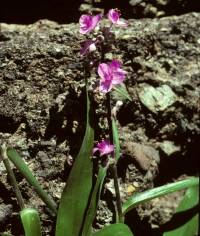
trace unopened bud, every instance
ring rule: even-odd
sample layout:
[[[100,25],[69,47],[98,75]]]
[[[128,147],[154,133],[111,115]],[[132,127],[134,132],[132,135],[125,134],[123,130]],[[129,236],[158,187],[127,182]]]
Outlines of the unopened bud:
[[[116,119],[117,113],[120,109],[120,108],[123,104],[123,102],[121,101],[117,101],[115,106],[114,106],[112,110],[112,114]]]
[[[95,43],[92,43],[89,47],[89,52],[92,52],[96,50],[96,47]]]

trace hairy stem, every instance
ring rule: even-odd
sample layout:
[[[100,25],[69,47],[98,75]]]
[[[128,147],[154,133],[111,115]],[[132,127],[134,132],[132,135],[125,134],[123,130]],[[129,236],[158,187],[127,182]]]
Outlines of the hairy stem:
[[[109,129],[109,133],[110,143],[113,143],[113,139],[112,126],[112,117],[111,108],[111,104],[110,93],[107,93],[106,96],[107,100],[106,101],[107,105],[106,103],[107,107],[107,118]]]
[[[118,214],[117,221],[122,222],[123,222],[122,206],[120,193],[118,180],[116,160],[114,156],[113,158],[113,162],[111,166],[112,173],[114,182],[114,186],[116,195],[116,202],[117,212]],[[111,103],[110,94],[111,93],[108,93],[106,94],[107,100],[107,117],[109,128],[109,132],[110,142],[113,143],[112,123]]]
[[[23,196],[22,198],[21,192],[18,186],[18,184],[16,180],[15,176],[12,169],[11,168],[7,155],[7,149],[5,144],[4,143],[1,147],[1,156],[4,164],[7,171],[7,173],[11,182],[11,184],[14,190],[17,200],[18,203],[21,210],[24,209],[24,205]]]
[[[110,167],[112,168],[112,172],[114,181],[114,184],[116,196],[116,203],[118,215],[117,218],[117,222],[123,223],[124,219],[124,217],[122,211],[122,206],[120,193],[118,180],[117,169],[116,163],[115,163]]]

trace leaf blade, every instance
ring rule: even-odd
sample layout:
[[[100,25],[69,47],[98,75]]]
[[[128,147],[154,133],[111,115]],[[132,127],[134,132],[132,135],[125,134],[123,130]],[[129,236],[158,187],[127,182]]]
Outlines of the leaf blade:
[[[113,224],[105,227],[101,230],[98,231],[92,234],[92,236],[113,236],[111,235],[118,236],[133,236],[133,235],[128,226],[124,224],[120,223],[116,223],[118,224]]]
[[[41,230],[41,226],[39,214],[38,214],[37,210],[36,210],[32,208],[24,208],[20,213],[21,220],[24,228],[25,234],[25,236],[42,236]]]
[[[175,236],[179,235],[184,236],[193,236],[198,232],[199,214],[197,213],[191,217],[186,223],[170,231],[165,232],[163,235],[164,236]],[[199,190],[198,186],[193,186],[195,187],[188,188],[185,194],[183,199],[179,205],[176,211],[176,213],[180,213],[193,208],[193,207],[197,206],[197,205],[199,201]]]
[[[7,155],[9,159],[16,167],[22,174],[30,185],[34,187],[35,190],[39,196],[44,202],[53,212],[55,214],[57,213],[57,209],[56,204],[53,200],[43,189],[38,181],[32,173],[28,166],[22,158],[18,153],[17,151],[11,148],[8,148],[7,151]]]
[[[107,167],[103,167],[101,166],[99,170],[96,182],[93,190],[91,199],[90,204],[88,208],[82,232],[81,236],[88,236],[91,234],[92,228],[92,224],[96,214],[98,204],[100,197],[101,192],[103,183],[106,175],[107,169]]]
[[[88,202],[92,186],[92,162],[90,158],[92,152],[94,137],[94,131],[91,125],[90,112],[92,108],[88,95],[87,89],[86,88],[87,106],[87,115],[86,130],[84,138],[78,155],[75,161],[66,183],[65,187],[63,191],[60,203],[57,217],[56,230],[56,236],[78,236],[80,232],[83,222],[85,212]],[[81,195],[81,201],[80,198],[80,193]]]
[[[170,193],[183,189],[190,187],[195,186],[199,184],[199,179],[195,177],[194,177],[179,181],[175,183],[166,184],[166,185],[149,190],[146,191],[141,193],[136,194],[128,199],[122,206],[123,214],[125,214],[132,209],[138,205],[145,202],[150,200],[154,198],[160,197],[166,194]]]

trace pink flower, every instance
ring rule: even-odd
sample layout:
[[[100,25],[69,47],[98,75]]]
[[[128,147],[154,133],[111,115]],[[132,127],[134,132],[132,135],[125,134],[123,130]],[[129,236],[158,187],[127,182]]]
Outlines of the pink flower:
[[[127,72],[121,69],[121,62],[120,62],[117,60],[112,60],[112,62],[105,64],[107,63],[101,63],[98,67],[98,73],[101,78],[100,83],[99,90],[102,92],[106,93],[110,91],[112,89],[113,85],[117,85],[121,83],[122,83],[126,76]]]
[[[100,143],[99,142],[95,148],[93,148],[93,154],[98,151],[99,151],[100,155],[101,156],[109,154],[113,152],[114,150],[114,145],[111,145],[109,141],[107,140],[102,140]]]
[[[87,40],[81,43],[81,48],[80,53],[83,57],[84,56],[90,53],[91,52],[95,51],[96,49],[95,41],[91,40]]]
[[[121,15],[119,10],[117,9],[110,9],[107,15],[109,20],[114,24],[122,27],[126,27],[128,25],[127,21],[122,20],[120,19],[120,15]]]
[[[101,20],[102,16],[103,15],[99,14],[95,16],[89,15],[82,15],[79,20],[80,27],[80,31],[78,31],[82,34],[86,34],[90,32],[96,27],[100,20]]]

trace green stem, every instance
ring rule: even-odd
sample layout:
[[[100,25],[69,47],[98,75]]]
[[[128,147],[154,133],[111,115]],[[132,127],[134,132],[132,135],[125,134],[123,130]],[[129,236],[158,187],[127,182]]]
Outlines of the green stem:
[[[113,177],[114,181],[114,184],[116,196],[116,203],[118,215],[117,218],[117,222],[119,223],[123,223],[124,219],[123,212],[122,214],[122,209],[121,198],[120,193],[118,180],[117,169],[116,163],[115,163],[111,166],[112,170]]]
[[[113,157],[113,162],[111,166],[112,173],[114,182],[114,186],[116,195],[116,202],[117,212],[118,214],[117,221],[122,222],[123,222],[122,206],[120,193],[118,179],[117,171],[116,158]],[[113,143],[113,136],[112,125],[112,121],[111,104],[110,93],[108,93],[106,94],[107,100],[107,109],[108,109],[107,113],[107,117],[109,128],[109,130],[110,142]]]
[[[111,108],[111,104],[110,93],[107,93],[106,95],[107,101],[106,99],[107,107],[107,118],[109,129],[109,133],[110,143],[113,143],[113,139],[112,126],[112,117]]]
[[[11,168],[7,155],[7,149],[5,144],[4,143],[1,147],[1,154],[3,162],[7,171],[7,173],[11,182],[11,184],[13,187],[17,200],[17,201],[19,205],[21,210],[24,209],[24,203],[23,198],[21,194],[21,192],[18,186],[18,184],[16,180],[15,176],[12,169]]]

